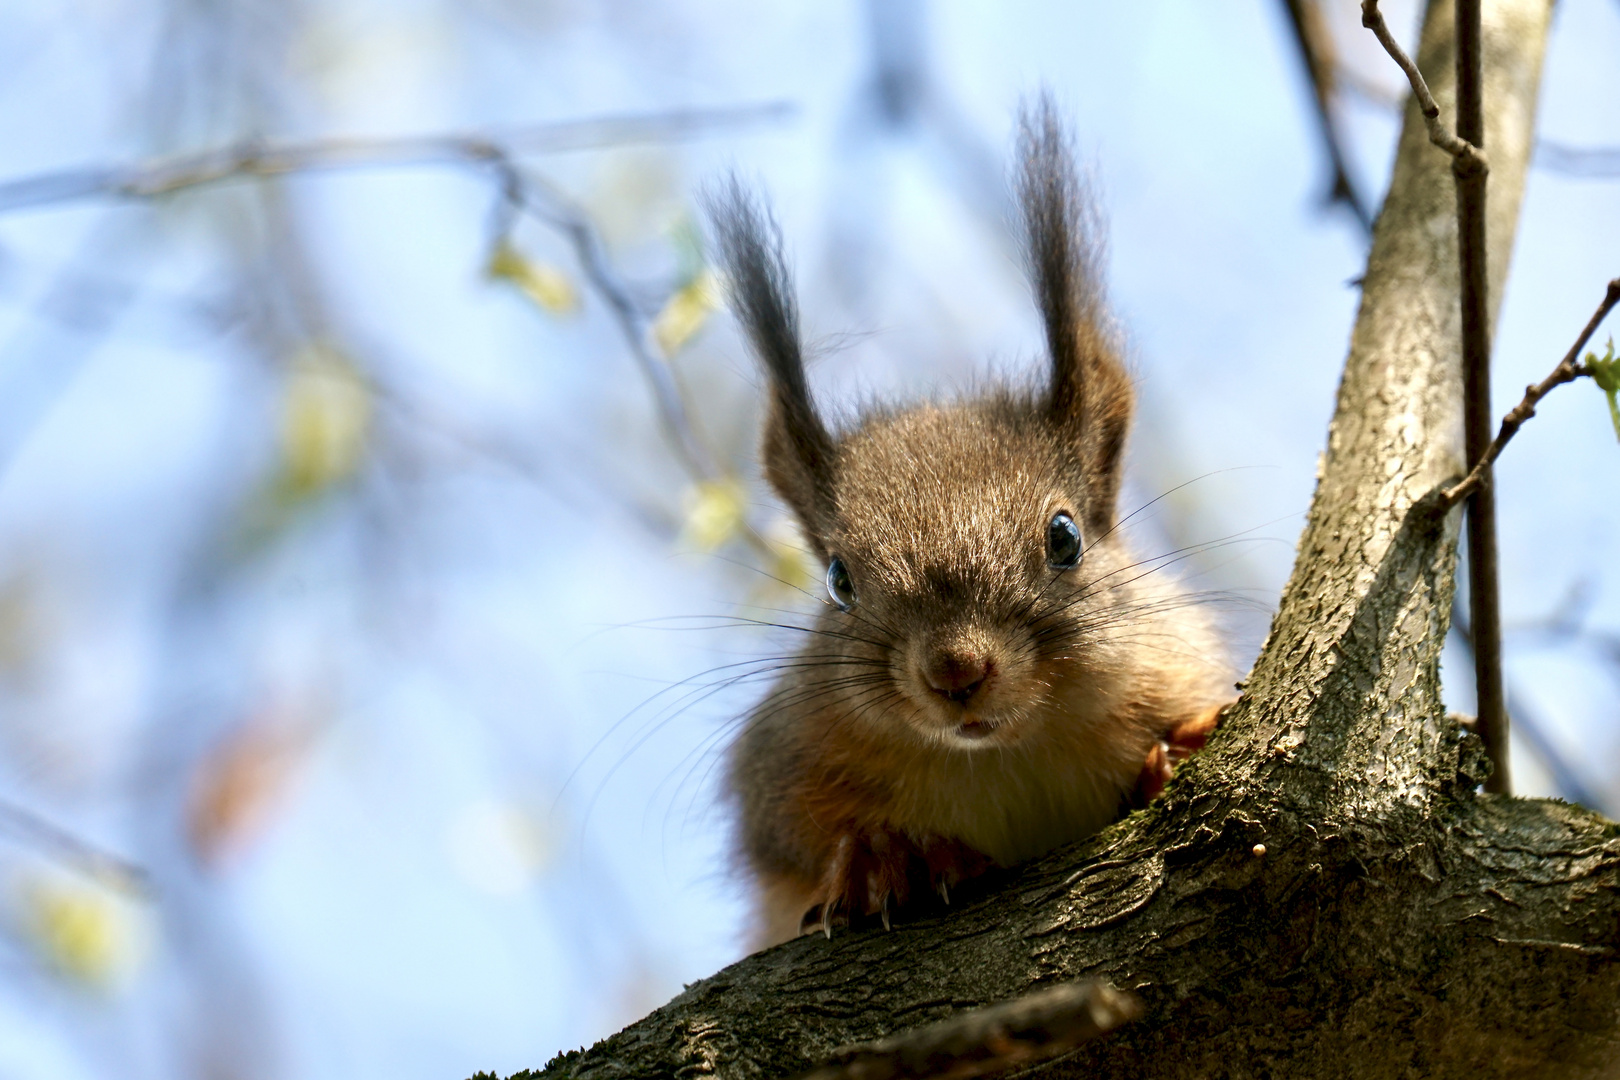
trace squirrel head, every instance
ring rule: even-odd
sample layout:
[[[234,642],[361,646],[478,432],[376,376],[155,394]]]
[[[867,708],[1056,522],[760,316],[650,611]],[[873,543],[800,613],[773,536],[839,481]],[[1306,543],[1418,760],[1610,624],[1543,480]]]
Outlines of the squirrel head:
[[[1029,277],[1045,327],[1049,369],[1036,389],[1000,388],[956,403],[867,412],[842,433],[829,429],[808,390],[796,303],[777,225],[735,179],[710,203],[722,262],[728,274],[732,303],[766,374],[769,394],[762,453],[765,476],[796,515],[809,545],[827,568],[829,609],[822,619],[845,638],[840,654],[884,671],[869,696],[897,692],[879,712],[901,714],[916,733],[951,746],[1004,744],[1022,738],[1050,704],[1073,710],[1072,689],[1105,695],[1120,649],[1119,626],[1142,601],[1131,582],[1141,575],[1115,537],[1122,454],[1133,406],[1133,392],[1109,326],[1099,278],[1097,224],[1051,101],[1044,97],[1022,116],[1019,187]]]

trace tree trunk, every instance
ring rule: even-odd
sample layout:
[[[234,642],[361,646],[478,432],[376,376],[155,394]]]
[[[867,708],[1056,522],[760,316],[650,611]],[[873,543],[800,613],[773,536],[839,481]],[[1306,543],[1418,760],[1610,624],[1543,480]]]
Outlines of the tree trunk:
[[[1409,105],[1390,193],[1377,226],[1359,312],[1311,514],[1269,638],[1225,727],[1150,809],[1017,872],[951,914],[826,939],[806,937],[733,965],[597,1047],[556,1058],[545,1074],[575,1077],[786,1077],[813,1066],[841,1045],[880,1037],[1058,981],[1098,976],[1140,996],[1145,1017],[1042,1068],[1051,1076],[1603,1076],[1620,1069],[1620,901],[1620,839],[1613,824],[1565,803],[1475,794],[1486,767],[1477,743],[1443,715],[1437,666],[1451,602],[1459,512],[1437,513],[1435,494],[1463,471],[1456,214],[1448,157],[1429,143],[1418,111]],[[1550,0],[1495,0],[1485,10],[1492,312],[1502,290],[1530,149]],[[1446,117],[1453,115],[1452,3],[1435,0],[1427,15],[1419,59]]]

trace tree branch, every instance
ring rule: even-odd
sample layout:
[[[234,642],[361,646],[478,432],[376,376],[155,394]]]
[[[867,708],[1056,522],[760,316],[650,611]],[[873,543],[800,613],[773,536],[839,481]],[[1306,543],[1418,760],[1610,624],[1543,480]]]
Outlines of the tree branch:
[[[1364,231],[1370,234],[1373,217],[1349,176],[1343,140],[1333,110],[1338,66],[1331,32],[1323,18],[1318,0],[1284,0],[1284,6],[1312,92],[1319,132],[1332,174],[1327,201],[1342,203],[1349,208]]]
[[[647,323],[626,286],[610,266],[603,243],[585,212],[548,181],[520,171],[508,161],[509,174],[504,186],[504,199],[511,205],[525,211],[560,234],[571,244],[582,271],[591,285],[606,302],[642,374],[653,392],[661,429],[690,477],[701,482],[715,479],[720,473],[696,433],[685,398],[668,360],[649,346]]]
[[[1509,725],[1503,686],[1499,559],[1494,488],[1487,483],[1468,499],[1467,519],[1470,622],[1473,628],[1478,733],[1493,764],[1486,790],[1503,794],[1511,792]],[[1457,207],[1466,461],[1481,457],[1491,435],[1491,324],[1487,262],[1487,170],[1466,168],[1462,158],[1453,158]],[[1473,146],[1483,147],[1485,139],[1482,69],[1484,65],[1480,0],[1454,0],[1458,135]]]
[[[95,166],[53,172],[0,183],[0,213],[85,199],[109,197],[149,199],[235,179],[259,179],[305,172],[380,166],[477,165],[531,155],[641,142],[674,141],[733,127],[780,120],[792,114],[794,106],[782,101],[733,107],[592,118],[489,133],[457,133],[389,139],[337,138],[279,145],[249,140],[219,149],[134,164]]]
[[[1418,66],[1405,54],[1390,32],[1378,7],[1378,0],[1362,0],[1362,25],[1371,30],[1385,49],[1405,73],[1417,100],[1431,142],[1455,158],[1463,169],[1484,171],[1489,167],[1482,149],[1461,138],[1440,120],[1440,110]]]
[[[779,120],[793,112],[790,102],[774,102],[726,108],[598,118],[532,127],[499,134],[452,134],[391,139],[332,139],[275,146],[252,140],[218,150],[133,165],[95,167],[57,172],[0,183],[0,213],[89,198],[114,197],[148,200],[230,180],[273,178],[303,172],[363,167],[451,164],[486,169],[494,175],[500,193],[492,223],[495,244],[506,241],[520,210],[561,234],[571,246],[589,285],[605,302],[653,396],[661,431],[688,475],[700,483],[716,479],[721,473],[697,433],[690,410],[668,360],[649,346],[647,322],[626,285],[611,267],[603,244],[586,214],[554,185],[517,165],[519,156],[633,142],[687,138],[725,127]],[[768,547],[753,529],[743,530],[752,545],[768,554]]]
[[[69,866],[128,893],[145,896],[150,890],[150,879],[144,868],[128,860],[106,852],[29,810],[11,803],[0,801],[0,830],[7,832]]]
[[[1581,351],[1613,308],[1620,304],[1620,277],[1609,282],[1604,297],[1571,348],[1551,373],[1539,383],[1528,385],[1520,402],[1504,416],[1495,437],[1467,475],[1455,485],[1445,490],[1443,497],[1446,507],[1457,505],[1486,483],[1491,467],[1524,423],[1535,414],[1535,406],[1556,387],[1588,374],[1578,357]]]
[[[1620,176],[1620,147],[1574,147],[1548,140],[1538,142],[1535,163],[1538,167],[1572,177],[1598,179],[1611,179]]]
[[[1142,1015],[1138,1001],[1099,981],[1048,987],[1014,1000],[957,1014],[950,1019],[888,1039],[845,1047],[834,1053],[828,1063],[803,1075],[802,1080],[960,1080],[1038,1063],[1063,1054]]]

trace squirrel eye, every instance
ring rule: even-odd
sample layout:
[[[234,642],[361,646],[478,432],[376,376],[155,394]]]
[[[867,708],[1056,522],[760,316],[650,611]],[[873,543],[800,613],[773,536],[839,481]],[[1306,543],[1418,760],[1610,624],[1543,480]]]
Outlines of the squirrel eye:
[[[845,611],[849,611],[854,608],[857,599],[853,582],[848,570],[842,559],[834,557],[829,564],[826,576],[826,586],[830,597],[839,608]]]
[[[1047,528],[1047,561],[1050,568],[1061,570],[1071,569],[1080,563],[1082,554],[1082,540],[1079,527],[1067,512],[1059,512],[1051,520]]]

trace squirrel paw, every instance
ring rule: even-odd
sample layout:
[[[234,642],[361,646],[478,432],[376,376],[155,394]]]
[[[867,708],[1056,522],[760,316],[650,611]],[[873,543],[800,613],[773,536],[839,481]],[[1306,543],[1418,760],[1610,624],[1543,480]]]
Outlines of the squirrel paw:
[[[946,905],[950,904],[950,888],[963,881],[978,876],[991,868],[994,864],[989,858],[960,841],[929,836],[921,845],[921,855],[926,864],[930,883]]]
[[[1170,729],[1152,747],[1139,775],[1131,800],[1132,807],[1141,808],[1160,794],[1173,775],[1176,766],[1204,747],[1209,737],[1219,726],[1226,710],[1232,703],[1228,702],[1210,708]]]
[[[886,930],[891,927],[891,912],[909,901],[913,881],[923,876],[948,904],[950,887],[991,867],[991,860],[959,841],[930,836],[919,843],[897,831],[879,828],[841,835],[816,890],[819,900],[805,912],[800,925],[801,934],[820,930],[830,939],[834,927],[844,927],[857,917],[879,915]]]

